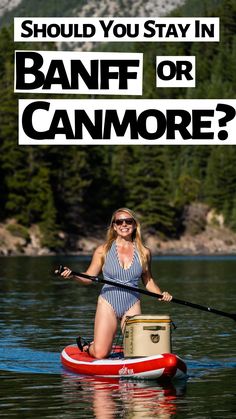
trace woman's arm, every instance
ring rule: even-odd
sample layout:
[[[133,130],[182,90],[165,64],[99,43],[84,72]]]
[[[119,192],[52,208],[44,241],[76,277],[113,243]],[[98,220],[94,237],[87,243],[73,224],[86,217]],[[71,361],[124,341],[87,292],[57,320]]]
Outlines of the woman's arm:
[[[94,252],[90,265],[84,273],[88,275],[95,276],[99,275],[100,271],[101,272],[104,260],[105,252],[105,247],[104,245],[100,245]],[[71,275],[72,271],[69,267],[64,267],[64,269],[62,273],[61,272],[61,276],[65,278],[74,279],[79,282],[86,285],[90,284],[93,282],[91,280],[75,275]]]
[[[151,254],[149,249],[146,249],[147,253],[146,252],[147,262],[147,267],[145,272],[143,272],[142,277],[142,279],[143,283],[148,291],[151,292],[159,294],[163,295],[162,296],[161,301],[167,301],[167,302],[171,301],[172,297],[172,295],[171,295],[167,292],[166,291],[162,292],[158,285],[155,282],[152,275],[151,268]]]

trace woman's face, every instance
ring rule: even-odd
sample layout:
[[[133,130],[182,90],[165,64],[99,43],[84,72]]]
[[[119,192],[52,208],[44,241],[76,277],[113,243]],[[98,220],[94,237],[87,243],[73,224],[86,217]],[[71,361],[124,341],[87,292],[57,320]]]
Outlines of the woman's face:
[[[131,237],[134,230],[136,226],[135,220],[133,218],[129,213],[124,211],[121,211],[116,213],[114,218],[113,227],[116,232],[118,236],[125,238]]]

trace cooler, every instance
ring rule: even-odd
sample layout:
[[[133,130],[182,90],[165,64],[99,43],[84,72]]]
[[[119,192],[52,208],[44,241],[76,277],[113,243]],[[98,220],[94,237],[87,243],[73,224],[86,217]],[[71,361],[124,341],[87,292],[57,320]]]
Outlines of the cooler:
[[[165,353],[171,353],[171,320],[169,315],[135,315],[137,316],[128,317],[125,324],[124,339],[124,357],[133,357],[148,356]]]

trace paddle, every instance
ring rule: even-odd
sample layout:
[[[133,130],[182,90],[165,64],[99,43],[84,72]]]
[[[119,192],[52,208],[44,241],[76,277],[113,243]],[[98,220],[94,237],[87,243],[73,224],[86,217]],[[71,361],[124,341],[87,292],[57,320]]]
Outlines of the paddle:
[[[79,273],[72,271],[70,275],[78,276],[84,278],[89,279],[94,282],[112,285],[116,287],[132,291],[134,291],[156,298],[162,298],[162,295],[158,294],[145,290],[135,287],[116,282],[96,276],[91,276],[83,273]],[[230,318],[236,321],[236,314],[224,312],[213,308],[197,304],[182,300],[173,297],[171,302],[201,310],[216,314],[222,316]],[[55,274],[59,275],[63,272],[64,268],[61,264],[55,271]]]

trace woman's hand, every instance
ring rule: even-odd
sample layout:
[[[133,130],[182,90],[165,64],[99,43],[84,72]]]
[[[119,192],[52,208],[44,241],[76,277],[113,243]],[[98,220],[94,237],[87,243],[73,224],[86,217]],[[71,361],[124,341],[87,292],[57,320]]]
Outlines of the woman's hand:
[[[168,302],[170,302],[172,299],[172,295],[170,294],[166,291],[164,291],[163,293],[162,291],[162,296],[161,301]]]
[[[73,276],[72,274],[71,276],[72,270],[67,267],[63,267],[61,270],[61,272],[59,269],[55,270],[55,274],[62,276],[64,278],[68,278]]]

